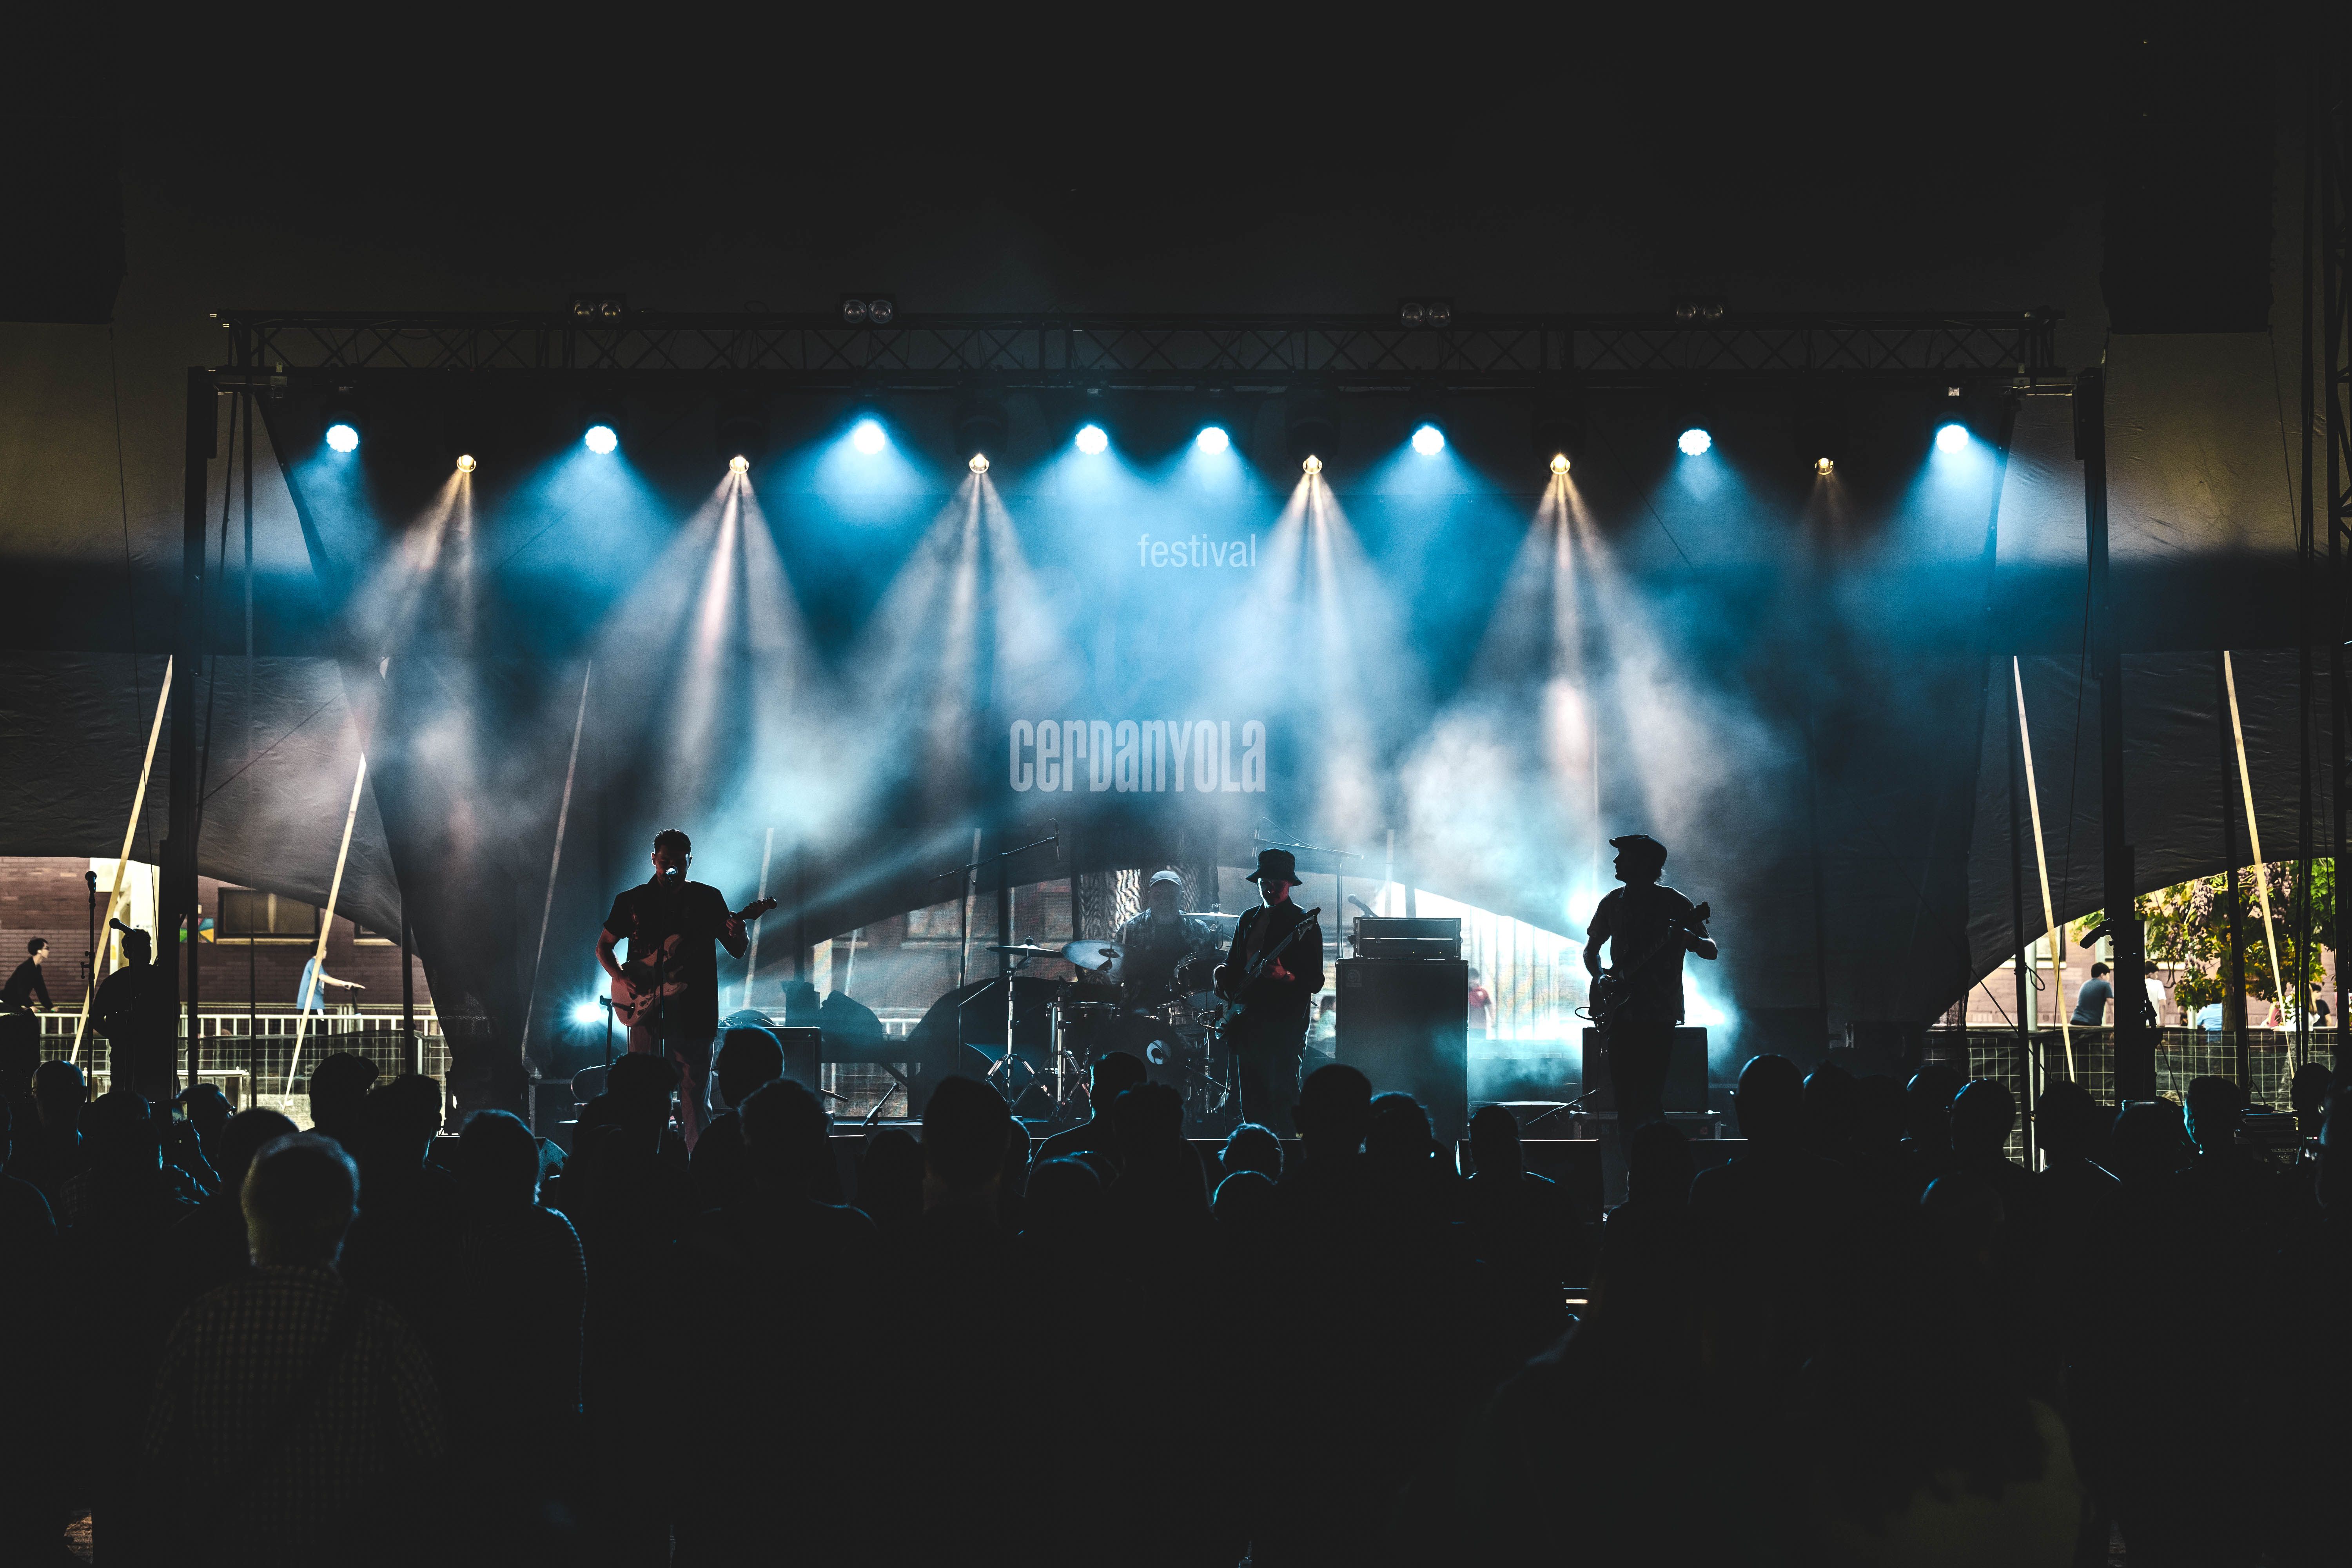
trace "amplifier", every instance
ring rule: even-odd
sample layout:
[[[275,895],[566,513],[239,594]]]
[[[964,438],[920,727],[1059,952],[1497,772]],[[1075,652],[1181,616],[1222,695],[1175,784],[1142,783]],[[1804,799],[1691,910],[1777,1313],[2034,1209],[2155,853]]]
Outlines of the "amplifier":
[[[1467,968],[1462,962],[1399,963],[1357,959],[1336,963],[1338,995],[1334,1045],[1336,1060],[1366,1073],[1375,1092],[1409,1092],[1428,1111],[1435,1137],[1443,1143],[1465,1136],[1467,1118]]]
[[[1460,917],[1359,917],[1353,921],[1352,944],[1356,956],[1364,959],[1454,961],[1462,958]]]

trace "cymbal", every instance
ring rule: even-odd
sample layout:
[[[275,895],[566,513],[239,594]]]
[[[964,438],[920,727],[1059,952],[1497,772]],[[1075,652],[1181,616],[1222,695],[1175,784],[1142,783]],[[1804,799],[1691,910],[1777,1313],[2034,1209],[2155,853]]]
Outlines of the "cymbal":
[[[1033,944],[991,944],[985,950],[993,952],[1035,958],[1052,958],[1063,956],[1062,950],[1051,947]]]
[[[1097,939],[1067,942],[1059,954],[1077,967],[1087,970],[1098,969],[1107,963],[1114,962],[1123,957],[1123,950],[1116,943]]]

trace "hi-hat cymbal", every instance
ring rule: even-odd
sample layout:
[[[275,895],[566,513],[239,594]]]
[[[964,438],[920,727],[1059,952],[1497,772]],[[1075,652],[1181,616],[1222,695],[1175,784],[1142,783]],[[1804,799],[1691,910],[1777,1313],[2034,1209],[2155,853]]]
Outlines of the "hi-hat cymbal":
[[[985,951],[994,952],[1034,958],[1053,958],[1064,956],[1062,949],[1033,944],[990,944]]]
[[[1122,957],[1123,950],[1116,943],[1097,939],[1068,942],[1060,952],[1060,955],[1077,967],[1087,970],[1096,970]]]

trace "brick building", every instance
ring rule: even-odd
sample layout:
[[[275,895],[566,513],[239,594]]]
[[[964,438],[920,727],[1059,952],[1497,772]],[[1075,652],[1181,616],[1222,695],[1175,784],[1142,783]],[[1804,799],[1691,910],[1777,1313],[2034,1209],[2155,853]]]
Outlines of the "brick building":
[[[199,1001],[207,1009],[247,1006],[292,1007],[301,970],[314,950],[320,910],[293,899],[246,889],[207,877],[198,879],[205,918],[211,921],[213,940],[202,945],[198,959]],[[114,861],[61,858],[0,858],[0,952],[12,969],[32,937],[47,938],[53,949],[45,969],[52,998],[58,1008],[79,1006],[87,982],[90,896],[86,875],[96,870],[100,917],[112,883]],[[330,993],[329,1003],[358,1003],[363,1010],[397,1009],[403,1000],[398,932],[371,932],[339,915],[329,931],[325,969],[336,978],[359,982],[365,991]],[[125,876],[126,923],[152,931],[155,922],[157,867],[134,860]],[[429,1012],[432,1004],[422,963],[411,961],[417,1009]]]

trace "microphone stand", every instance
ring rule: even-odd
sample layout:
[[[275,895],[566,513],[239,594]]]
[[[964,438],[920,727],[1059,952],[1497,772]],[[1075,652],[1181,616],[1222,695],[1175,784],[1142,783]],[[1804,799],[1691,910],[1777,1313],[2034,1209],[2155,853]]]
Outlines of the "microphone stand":
[[[983,857],[935,876],[934,882],[952,877],[969,879],[980,870],[992,864],[998,867],[1001,882],[1003,861],[1051,843],[1059,854],[1058,824],[1055,820],[1048,836]],[[1014,994],[1012,980],[1018,969],[1025,965],[1026,958],[999,977],[1006,986],[1006,997],[1003,1040],[1004,1055],[985,1076],[993,1077],[1001,1070],[1008,1086],[1012,1081],[1011,1066],[1014,1052]],[[963,1004],[960,1002],[957,1010],[957,1057],[964,1045],[962,1023]],[[968,916],[969,896],[964,900]]]

